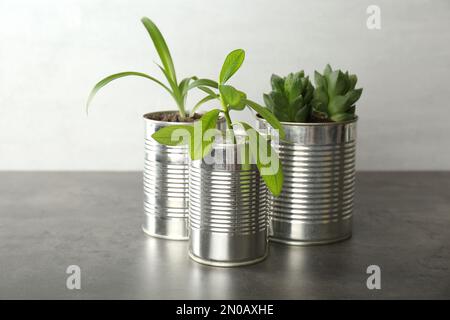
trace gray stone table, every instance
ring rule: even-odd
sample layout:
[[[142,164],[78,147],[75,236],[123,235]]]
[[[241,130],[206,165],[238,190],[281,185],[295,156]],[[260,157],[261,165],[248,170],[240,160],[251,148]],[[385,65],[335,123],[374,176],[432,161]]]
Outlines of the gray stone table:
[[[166,241],[147,237],[140,229],[142,210],[141,173],[39,173],[1,172],[0,177],[0,299],[53,299],[277,299],[360,298],[364,299],[395,298],[450,298],[450,173],[364,172],[358,174],[354,221],[354,235],[349,241],[326,246],[296,247],[270,244],[270,257],[260,264],[233,269],[206,267],[188,259],[186,242]],[[377,264],[381,269],[381,290],[368,290],[366,286],[366,267]],[[77,264],[81,269],[81,290],[66,289],[66,267]]]

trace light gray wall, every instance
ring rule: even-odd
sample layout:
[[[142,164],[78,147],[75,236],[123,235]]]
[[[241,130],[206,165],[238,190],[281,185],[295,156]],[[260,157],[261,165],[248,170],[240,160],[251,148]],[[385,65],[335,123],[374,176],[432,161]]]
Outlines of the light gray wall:
[[[449,90],[450,68],[450,2],[446,0],[401,0],[393,1],[337,0],[317,1],[271,0],[263,1],[223,0],[136,0],[132,1],[90,0],[71,1],[51,0],[0,0],[0,170],[142,170],[143,144],[143,127],[142,114],[154,110],[171,108],[173,104],[168,95],[145,79],[124,79],[105,88],[95,100],[89,118],[84,112],[85,99],[92,85],[104,75],[124,70],[138,70],[154,74],[159,73],[153,62],[157,57],[148,36],[139,21],[141,16],[149,16],[158,24],[168,41],[180,77],[190,75],[216,77],[225,54],[233,48],[246,48],[247,56],[243,67],[231,82],[248,92],[249,96],[261,102],[261,93],[269,90],[269,76],[274,72],[282,75],[304,68],[309,74],[328,63],[358,74],[364,93],[358,105],[359,122],[358,167],[365,170],[383,169],[387,170],[450,169],[449,123],[450,119]],[[381,7],[381,30],[368,30],[366,26],[366,9],[371,3]]]

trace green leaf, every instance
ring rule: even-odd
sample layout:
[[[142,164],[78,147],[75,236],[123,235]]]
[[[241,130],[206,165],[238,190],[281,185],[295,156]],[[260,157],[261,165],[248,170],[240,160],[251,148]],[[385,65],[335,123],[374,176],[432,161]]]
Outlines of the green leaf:
[[[298,74],[296,74],[290,73],[286,78],[284,84],[284,90],[288,98],[290,103],[292,103],[299,95],[301,91],[301,79]]]
[[[287,113],[288,112],[289,104],[288,100],[287,99],[284,94],[276,91],[272,91],[269,95],[276,107],[275,109],[280,110]]]
[[[198,90],[199,89],[203,91],[209,95],[217,96],[217,95],[214,91],[207,87],[202,86],[198,86]]]
[[[263,99],[266,106],[273,114],[274,108],[275,106],[273,101],[270,95],[266,94],[263,94]]]
[[[298,110],[295,116],[295,121],[301,123],[308,122],[308,117],[310,113],[311,105],[306,105],[304,106]]]
[[[172,126],[164,127],[152,134],[152,138],[161,144],[170,146],[174,146],[185,145],[189,144],[191,139],[193,136],[193,125],[174,125]]]
[[[346,112],[347,110],[350,106],[348,103],[348,97],[346,96],[335,96],[330,102],[328,108],[330,115],[334,115]]]
[[[190,149],[190,155],[192,160],[198,160],[203,158],[209,151],[212,144],[214,140],[213,138],[205,140],[205,132],[211,129],[215,129],[217,125],[217,121],[221,110],[217,109],[213,109],[202,116],[199,121],[194,123],[194,133],[191,138]]]
[[[189,89],[189,84],[192,79],[196,77],[187,77],[189,78],[184,78],[180,83],[178,87],[180,92],[183,97],[185,97]]]
[[[207,102],[218,98],[218,95],[215,95],[213,92],[213,95],[209,95],[205,97],[198,102],[196,104],[191,111],[191,114],[194,115],[197,109],[202,105]]]
[[[148,32],[151,38],[166,72],[168,77],[175,83],[177,83],[176,74],[173,62],[167,45],[160,31],[154,23],[147,17],[142,17],[141,21]]]
[[[315,71],[314,75],[314,79],[315,81],[316,87],[322,87],[326,88],[326,82],[324,76],[322,76],[319,72]]]
[[[344,73],[339,70],[336,82],[336,86],[334,89],[334,93],[337,95],[342,95],[346,93],[348,86],[347,79]]]
[[[331,64],[327,64],[324,70],[324,75],[328,77],[333,71],[330,65]]]
[[[347,93],[348,97],[348,104],[353,106],[360,97],[362,93],[363,89],[361,87],[360,89],[356,89],[352,90]]]
[[[218,87],[218,83],[215,81],[208,79],[198,79],[194,81],[189,85],[189,89],[193,89],[193,88],[202,86],[203,87],[209,87],[217,89]]]
[[[350,74],[352,75],[349,75],[349,80],[350,84],[349,89],[352,90],[355,88],[357,81],[357,77],[358,76]]]
[[[271,84],[272,88],[274,91],[283,92],[284,90],[284,79],[281,77],[275,74],[272,74],[271,79]]]
[[[279,131],[280,139],[283,139],[285,136],[285,132],[283,127],[279,121],[272,112],[268,109],[261,106],[255,102],[250,100],[246,99],[246,103],[248,106],[254,110],[270,124],[273,128],[278,130]]]
[[[333,115],[329,118],[335,122],[343,122],[352,120],[356,117],[352,114],[348,113],[342,113],[334,115]]]
[[[284,177],[282,169],[281,162],[275,151],[268,140],[264,138],[261,134],[245,122],[239,122],[240,126],[241,124],[250,136],[253,132],[256,136],[257,144],[250,146],[250,151],[256,160],[256,164],[265,183],[271,193],[275,196],[279,196],[282,190],[283,183]],[[273,162],[267,160],[270,159],[262,159],[260,149],[262,144],[264,144],[266,149],[264,149],[269,151],[268,157],[274,157],[276,170],[274,170],[273,166]],[[250,139],[250,143],[251,143],[253,139]]]
[[[245,57],[245,51],[241,49],[236,49],[228,54],[224,62],[220,73],[219,80],[220,84],[224,84],[231,76],[235,74],[238,69],[239,69],[243,62]]]
[[[232,109],[237,110],[241,110],[245,108],[245,104],[246,94],[241,91],[240,91],[229,85],[219,85],[219,91],[224,102]]]
[[[325,90],[323,87],[318,87],[314,92],[314,100],[318,102],[319,102],[325,106],[327,106],[329,101],[327,92]]]
[[[116,79],[128,76],[137,76],[146,78],[151,80],[155,82],[161,86],[166,90],[173,96],[173,92],[165,85],[157,79],[153,77],[143,73],[131,71],[127,71],[129,72],[123,72],[111,75],[103,79],[96,84],[90,93],[90,94],[87,100],[86,107],[86,111],[88,111],[89,106],[92,100],[98,91],[112,81]]]

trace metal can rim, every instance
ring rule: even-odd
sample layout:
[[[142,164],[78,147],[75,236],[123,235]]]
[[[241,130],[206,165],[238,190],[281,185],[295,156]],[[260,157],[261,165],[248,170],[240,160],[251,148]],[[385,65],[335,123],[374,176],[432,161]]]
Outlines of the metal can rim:
[[[280,123],[284,126],[332,126],[336,126],[345,125],[357,122],[359,118],[356,114],[354,118],[355,119],[339,122],[314,122],[310,123],[294,122],[286,122],[280,121]],[[258,114],[254,114],[255,118],[259,121],[261,121],[267,123],[267,121]]]

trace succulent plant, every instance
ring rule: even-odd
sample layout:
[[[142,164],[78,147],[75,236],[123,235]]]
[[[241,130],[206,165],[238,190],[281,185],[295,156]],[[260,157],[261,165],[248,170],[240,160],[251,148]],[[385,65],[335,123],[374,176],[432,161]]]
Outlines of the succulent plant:
[[[310,117],[312,107],[311,102],[313,98],[314,88],[307,75],[306,78],[303,70],[296,73],[291,73],[287,76],[283,78],[273,74],[271,80],[272,91],[268,94],[263,94],[264,101],[266,105],[280,121],[289,122],[307,122]]]
[[[340,70],[335,70],[333,71],[329,64],[324,69],[323,75],[316,71],[315,72],[315,82],[316,86],[312,103],[313,107],[313,113],[315,118],[337,122],[351,120],[355,118],[355,104],[362,94],[362,88],[356,89],[357,76]]]

